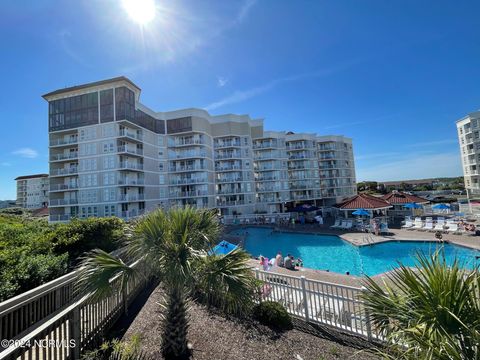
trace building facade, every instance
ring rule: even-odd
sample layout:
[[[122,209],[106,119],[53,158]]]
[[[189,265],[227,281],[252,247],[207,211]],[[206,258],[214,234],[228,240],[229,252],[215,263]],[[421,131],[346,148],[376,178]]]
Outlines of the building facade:
[[[134,217],[159,207],[192,205],[196,207],[217,208],[222,215],[283,212],[289,205],[305,202],[328,205],[356,193],[352,140],[341,136],[323,136],[263,131],[263,119],[252,119],[246,115],[225,115],[213,116],[201,109],[188,109],[166,112],[155,112],[140,103],[140,88],[124,76],[112,79],[54,91],[43,96],[49,104],[50,200],[50,221],[67,221],[73,217],[106,216]]]
[[[458,136],[464,177],[465,187],[470,194],[480,196],[480,111],[470,113],[470,114],[456,122]]]
[[[36,174],[32,175],[20,176],[15,179],[17,183],[17,196],[16,205],[23,208],[30,209],[36,209],[48,207],[49,197],[49,178],[48,174]]]

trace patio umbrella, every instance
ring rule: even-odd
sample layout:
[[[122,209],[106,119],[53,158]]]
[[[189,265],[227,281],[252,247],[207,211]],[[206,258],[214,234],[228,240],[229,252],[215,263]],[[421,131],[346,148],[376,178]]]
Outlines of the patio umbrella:
[[[418,209],[422,208],[422,206],[416,203],[408,203],[404,205],[405,208],[410,209]]]
[[[352,215],[365,216],[370,216],[370,213],[366,210],[361,208],[356,210],[352,213]]]
[[[440,204],[437,204],[433,206],[432,205],[432,209],[441,210],[445,210],[450,209],[450,206],[446,204],[442,204],[444,203]]]

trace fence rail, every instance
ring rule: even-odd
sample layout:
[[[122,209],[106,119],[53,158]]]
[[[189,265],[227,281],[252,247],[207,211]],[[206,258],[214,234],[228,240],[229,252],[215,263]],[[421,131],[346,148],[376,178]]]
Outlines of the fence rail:
[[[31,291],[34,300],[25,302],[27,292],[0,304],[4,311],[3,323],[5,328],[9,329],[14,328],[17,332],[3,333],[0,337],[11,341],[6,348],[0,347],[0,360],[27,359],[37,360],[64,359],[79,359],[81,354],[87,349],[95,345],[101,337],[115,322],[122,314],[124,310],[124,305],[132,301],[147,283],[145,277],[137,277],[128,283],[125,292],[115,291],[109,296],[98,300],[92,300],[92,294],[87,294],[82,297],[73,294],[73,285],[78,273],[73,272]],[[14,317],[17,310],[28,311],[36,308],[35,302],[45,298],[49,299],[63,289],[63,284],[68,284],[70,297],[65,297],[62,307],[62,302],[52,303],[59,306],[46,306],[51,303],[45,300],[42,304],[47,308],[35,322],[30,322],[28,327],[21,328],[15,325],[20,317]],[[121,281],[118,276],[110,280],[114,289],[121,288],[114,283]],[[133,267],[142,266],[138,261],[131,265]],[[21,316],[21,312],[16,316]]]
[[[363,289],[307,279],[303,277],[297,277],[275,273],[262,271],[257,268],[254,275],[264,283],[262,287],[262,299],[281,303],[291,315],[309,322],[327,325],[352,334],[364,337],[370,341],[374,340],[381,341],[385,340],[382,334],[372,327],[369,321],[369,315],[360,297]]]

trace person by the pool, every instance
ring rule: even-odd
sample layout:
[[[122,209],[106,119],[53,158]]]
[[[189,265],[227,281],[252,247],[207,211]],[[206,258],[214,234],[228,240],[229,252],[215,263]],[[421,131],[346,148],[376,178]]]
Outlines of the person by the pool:
[[[295,268],[293,262],[293,256],[290,254],[288,254],[284,259],[284,265],[286,269],[294,270]]]
[[[276,266],[283,267],[284,265],[284,260],[282,256],[281,252],[278,252],[276,256],[275,261]]]

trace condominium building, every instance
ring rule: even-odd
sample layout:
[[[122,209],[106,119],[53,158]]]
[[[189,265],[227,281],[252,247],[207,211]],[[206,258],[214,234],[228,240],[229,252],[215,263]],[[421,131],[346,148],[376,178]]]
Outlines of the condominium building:
[[[333,203],[356,192],[352,140],[341,136],[323,136],[263,131],[263,119],[252,119],[246,115],[225,115],[213,116],[201,109],[188,109],[166,112],[156,112],[139,103],[141,89],[125,77],[111,79],[54,91],[43,96],[49,104],[50,192],[50,221],[66,221],[72,217],[107,216],[134,217],[159,207],[166,208],[190,204],[196,207],[216,208],[224,215],[281,212],[294,203],[308,202],[323,205]]]
[[[469,114],[456,122],[461,155],[464,177],[465,187],[471,194],[480,195],[480,110]]]
[[[36,209],[43,208],[48,206],[48,198],[49,194],[48,190],[49,186],[49,179],[48,174],[36,174],[32,175],[20,176],[15,179],[17,183],[17,196],[16,205],[23,208],[32,209]]]

